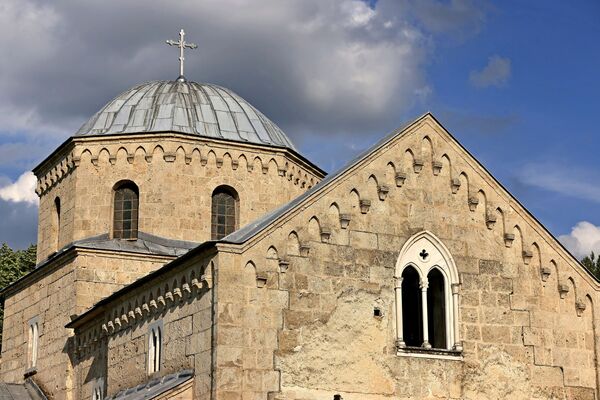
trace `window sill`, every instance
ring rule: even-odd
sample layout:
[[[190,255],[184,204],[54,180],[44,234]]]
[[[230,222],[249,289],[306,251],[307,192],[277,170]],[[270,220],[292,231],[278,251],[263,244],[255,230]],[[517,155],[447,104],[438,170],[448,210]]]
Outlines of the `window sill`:
[[[442,349],[438,349],[418,347],[407,346],[398,348],[397,352],[397,356],[419,358],[438,359],[458,361],[464,360],[463,359],[462,351]]]

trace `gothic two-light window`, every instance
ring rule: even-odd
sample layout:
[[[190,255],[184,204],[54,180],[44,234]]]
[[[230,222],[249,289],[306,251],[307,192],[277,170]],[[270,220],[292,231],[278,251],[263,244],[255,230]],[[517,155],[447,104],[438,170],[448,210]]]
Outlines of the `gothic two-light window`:
[[[114,191],[114,203],[113,207],[114,211],[113,226],[113,238],[120,239],[136,239],[138,232],[139,193],[137,186],[133,182],[125,181],[116,185]]]
[[[211,222],[211,240],[219,240],[233,232],[237,229],[238,217],[238,195],[232,188],[225,186],[220,186],[212,193]]]
[[[396,268],[396,319],[397,345],[399,354],[409,354],[416,351],[420,354],[429,349],[442,351],[457,352],[462,350],[458,326],[458,274],[451,255],[445,247],[435,236],[428,232],[422,232],[409,239],[401,251]]]

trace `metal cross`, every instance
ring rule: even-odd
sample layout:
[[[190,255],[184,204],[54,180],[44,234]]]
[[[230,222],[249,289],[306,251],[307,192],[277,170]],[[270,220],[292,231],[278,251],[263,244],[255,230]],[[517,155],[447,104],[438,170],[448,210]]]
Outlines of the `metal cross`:
[[[179,62],[180,60],[180,75],[177,81],[185,81],[184,74],[184,48],[195,49],[198,47],[196,44],[184,42],[185,33],[182,28],[179,33],[180,41],[166,40],[166,43],[171,46],[175,46],[179,47],[180,51]]]

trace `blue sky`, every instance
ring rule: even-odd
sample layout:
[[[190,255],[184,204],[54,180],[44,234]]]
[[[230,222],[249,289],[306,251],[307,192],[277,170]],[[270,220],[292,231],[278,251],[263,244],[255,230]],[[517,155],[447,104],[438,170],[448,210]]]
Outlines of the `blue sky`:
[[[188,56],[188,78],[222,84],[239,93],[282,127],[306,156],[331,172],[391,130],[429,110],[554,234],[578,255],[600,247],[600,162],[597,156],[600,138],[596,115],[600,110],[600,51],[600,3],[594,0],[580,1],[477,2],[465,0],[437,1],[380,0],[366,3],[348,0],[280,2],[265,0],[262,8],[242,6],[234,13],[225,1],[202,1],[194,8],[154,7],[142,1],[89,3],[62,1],[50,5],[33,1],[9,0],[0,13],[0,90],[0,233],[0,241],[20,248],[35,240],[37,206],[26,193],[27,179],[14,183],[106,102],[128,87],[147,79],[167,79],[173,76],[175,55],[162,40],[175,37],[180,25],[185,27],[190,39],[200,44],[197,53]],[[113,19],[115,28],[107,32],[101,22]],[[19,38],[33,44],[30,48],[14,45]]]

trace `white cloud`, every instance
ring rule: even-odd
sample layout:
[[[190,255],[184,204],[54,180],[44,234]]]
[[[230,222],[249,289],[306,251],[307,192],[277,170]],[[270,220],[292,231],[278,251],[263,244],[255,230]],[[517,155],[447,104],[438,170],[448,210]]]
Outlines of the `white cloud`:
[[[492,86],[500,87],[506,84],[511,75],[511,63],[510,59],[501,57],[497,55],[489,57],[488,63],[481,71],[473,71],[470,73],[469,80],[472,85],[479,88],[484,88]]]
[[[559,239],[571,253],[579,259],[589,255],[593,251],[596,255],[600,254],[600,227],[586,221],[581,221],[573,227],[570,234],[559,236]]]
[[[562,167],[560,162],[542,162],[525,165],[518,174],[518,179],[523,183],[567,196],[590,201],[600,204],[600,187],[596,184],[597,178],[597,172],[584,170],[572,166],[568,170]]]
[[[23,202],[31,204],[37,204],[38,200],[38,197],[35,192],[35,189],[37,181],[35,175],[31,172],[24,172],[14,183],[10,183],[0,188],[0,199],[7,201],[16,202],[18,203]]]
[[[348,22],[347,20],[347,25],[354,28],[366,26],[372,19],[375,15],[376,11],[369,7],[364,1],[357,0],[355,1],[344,2],[342,5],[342,11],[347,14]],[[384,25],[385,28],[385,22]]]

